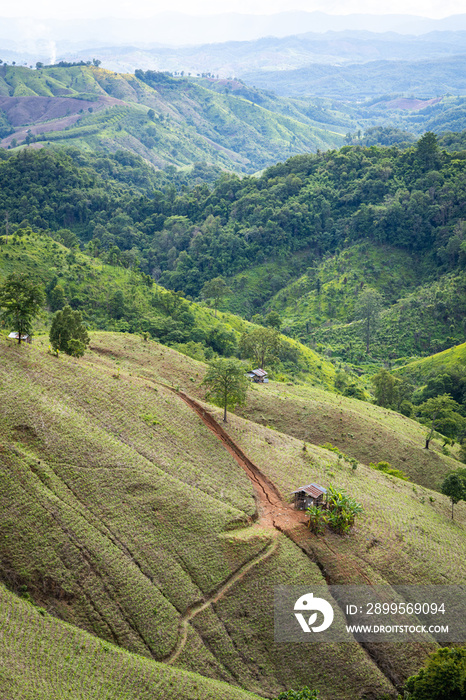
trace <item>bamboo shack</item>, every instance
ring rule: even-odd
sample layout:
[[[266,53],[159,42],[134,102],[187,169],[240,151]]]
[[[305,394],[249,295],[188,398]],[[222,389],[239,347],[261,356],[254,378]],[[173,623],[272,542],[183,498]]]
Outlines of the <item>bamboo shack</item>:
[[[293,492],[294,496],[294,505],[297,510],[305,510],[309,507],[314,506],[324,506],[327,490],[323,487],[317,484],[312,483],[307,485],[306,485],[299,488]]]

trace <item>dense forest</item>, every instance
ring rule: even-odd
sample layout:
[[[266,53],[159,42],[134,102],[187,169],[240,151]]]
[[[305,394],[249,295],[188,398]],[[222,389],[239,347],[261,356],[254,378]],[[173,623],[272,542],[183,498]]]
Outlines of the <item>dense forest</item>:
[[[197,297],[205,281],[220,275],[228,278],[271,257],[278,259],[303,250],[315,260],[363,239],[414,251],[427,258],[435,269],[446,272],[464,264],[466,256],[465,226],[466,150],[451,152],[441,148],[434,134],[428,133],[413,146],[406,149],[348,146],[336,151],[298,156],[268,169],[259,177],[240,177],[224,173],[212,188],[203,183],[190,188],[169,181],[157,188],[153,171],[136,157],[122,153],[109,157],[87,156],[74,149],[60,152],[25,150],[13,155],[3,152],[0,167],[0,209],[4,217],[3,228],[28,223],[34,228],[71,231],[79,242],[110,263],[137,266],[169,288]]]
[[[190,299],[201,299],[263,325],[271,311],[277,315],[274,324],[285,333],[332,359],[356,364],[436,353],[463,341],[466,313],[464,303],[466,254],[465,195],[466,144],[464,134],[447,134],[440,139],[428,131],[416,144],[390,147],[349,145],[335,151],[297,156],[265,170],[258,178],[224,173],[210,185],[216,170],[202,163],[194,165],[191,182],[185,172],[157,172],[136,155],[121,151],[111,155],[86,154],[73,147],[61,150],[27,148],[15,153],[0,150],[0,233],[13,233],[18,228],[42,231],[69,248],[79,248],[102,263],[139,272],[143,277]],[[381,293],[382,321],[374,331],[371,346],[363,340],[356,310],[358,297],[366,285]],[[197,340],[177,323],[176,328],[156,329],[155,337],[169,339],[172,329],[178,333],[178,341]],[[227,283],[216,302],[203,286],[220,276]],[[64,295],[78,308],[89,304],[70,288]],[[134,313],[115,317],[136,331]],[[96,328],[108,325],[95,316],[97,309],[89,311],[88,319]],[[206,343],[215,350],[232,339]]]

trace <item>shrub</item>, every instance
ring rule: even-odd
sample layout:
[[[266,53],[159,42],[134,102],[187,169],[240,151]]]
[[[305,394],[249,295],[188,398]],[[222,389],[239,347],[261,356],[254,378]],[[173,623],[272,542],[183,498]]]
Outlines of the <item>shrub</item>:
[[[403,472],[403,471],[392,467],[387,461],[381,461],[376,464],[372,463],[369,463],[369,466],[374,469],[380,471],[384,473],[404,480],[408,480],[408,478]]]

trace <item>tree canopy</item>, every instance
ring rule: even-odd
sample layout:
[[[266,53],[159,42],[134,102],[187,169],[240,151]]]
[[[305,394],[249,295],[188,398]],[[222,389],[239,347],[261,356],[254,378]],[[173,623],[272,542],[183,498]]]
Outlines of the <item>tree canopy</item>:
[[[78,357],[82,356],[86,348],[90,341],[86,328],[83,323],[81,313],[67,305],[61,310],[56,312],[53,319],[49,335],[50,343],[55,351],[59,350],[73,356]]]
[[[249,385],[249,383],[245,375],[245,369],[241,362],[234,359],[226,359],[220,358],[211,362],[204,379],[203,384],[207,387],[206,398],[224,409],[223,421],[227,423],[227,409],[244,403]]]
[[[466,696],[466,647],[459,648],[441,648],[430,656],[424,668],[417,674],[407,679],[405,686],[410,700],[464,700]]]
[[[32,329],[32,322],[39,313],[44,302],[44,292],[41,285],[26,275],[20,274],[10,274],[4,284],[0,286],[0,309],[4,309],[1,315],[4,324],[10,324],[18,335],[18,343],[21,343],[22,337],[26,334],[30,334]]]
[[[253,329],[242,334],[240,340],[239,347],[243,357],[252,359],[259,367],[263,368],[271,362],[279,353],[282,343],[279,333],[276,328],[266,328],[262,327]]]
[[[441,492],[450,498],[452,507],[451,516],[452,520],[454,517],[454,507],[460,500],[466,500],[466,470],[458,470],[447,475],[443,481],[441,487]]]
[[[462,416],[457,412],[460,408],[457,402],[452,398],[450,394],[444,394],[430,398],[418,407],[419,413],[424,419],[428,427],[426,438],[425,448],[429,450],[429,444],[436,430],[438,430],[449,437],[454,437],[458,431],[463,420]]]
[[[367,287],[366,286],[360,294],[356,302],[355,309],[355,318],[362,321],[362,330],[366,345],[366,352],[369,353],[370,349],[370,343],[378,322],[379,317],[383,302],[383,298],[377,290]]]

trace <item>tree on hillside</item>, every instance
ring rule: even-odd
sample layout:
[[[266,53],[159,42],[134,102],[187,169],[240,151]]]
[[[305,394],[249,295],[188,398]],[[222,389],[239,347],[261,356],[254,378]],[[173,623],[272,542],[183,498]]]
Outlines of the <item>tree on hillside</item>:
[[[466,477],[461,474],[461,469],[446,476],[441,486],[441,492],[449,497],[451,501],[452,510],[451,514],[452,520],[454,517],[454,507],[460,500],[466,500]]]
[[[1,315],[4,324],[10,324],[18,335],[18,343],[20,344],[23,336],[27,334],[31,333],[32,322],[39,313],[44,301],[44,293],[41,285],[37,283],[23,274],[14,273],[9,275],[4,284],[0,286],[0,309],[4,309]]]
[[[460,408],[457,402],[453,400],[450,394],[444,394],[429,399],[419,406],[418,411],[420,415],[424,418],[429,429],[426,438],[425,449],[429,449],[429,444],[436,430],[440,431],[449,437],[455,437],[462,417],[458,412]]]
[[[243,333],[240,339],[239,346],[242,355],[253,360],[259,367],[263,368],[278,355],[282,344],[279,332],[274,328],[257,328],[250,331]]]
[[[418,141],[416,147],[416,155],[425,170],[433,169],[439,165],[439,148],[436,134],[428,130]]]
[[[407,679],[405,687],[410,700],[464,700],[466,696],[466,647],[450,648],[441,648],[431,654],[424,668],[420,670],[418,674]]]
[[[205,299],[212,299],[215,310],[215,317],[217,314],[217,310],[223,297],[231,291],[222,277],[216,277],[206,282],[203,286],[201,292],[201,296]]]
[[[370,343],[376,329],[383,303],[383,299],[378,291],[369,287],[365,287],[360,294],[355,305],[355,319],[362,321],[362,328],[366,346],[366,352],[369,353],[370,347]]]
[[[399,410],[402,403],[410,400],[413,390],[413,386],[404,380],[394,376],[390,372],[383,368],[370,379],[374,387],[374,393],[376,404],[388,408],[395,410]]]
[[[202,383],[207,387],[206,398],[214,403],[224,409],[223,421],[227,423],[227,409],[244,403],[249,385],[245,372],[244,366],[235,359],[221,359],[212,361]]]
[[[49,335],[50,342],[55,352],[58,350],[72,356],[79,357],[83,355],[86,348],[90,341],[87,331],[82,321],[82,317],[80,311],[73,311],[69,304],[55,314],[52,323]]]

